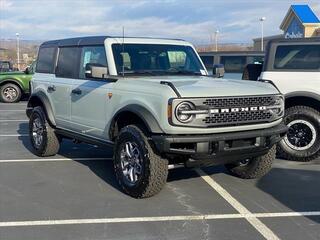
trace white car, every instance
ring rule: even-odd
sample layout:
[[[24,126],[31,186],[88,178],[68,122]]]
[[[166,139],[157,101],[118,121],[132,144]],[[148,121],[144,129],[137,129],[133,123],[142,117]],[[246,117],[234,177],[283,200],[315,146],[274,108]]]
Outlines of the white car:
[[[268,46],[263,66],[256,64],[248,65],[243,74],[243,79],[266,81],[271,81],[285,97],[285,122],[289,128],[288,133],[278,145],[278,154],[282,157],[292,160],[303,161],[309,161],[319,157],[320,153],[320,38],[311,38],[307,39],[280,39],[271,41]]]

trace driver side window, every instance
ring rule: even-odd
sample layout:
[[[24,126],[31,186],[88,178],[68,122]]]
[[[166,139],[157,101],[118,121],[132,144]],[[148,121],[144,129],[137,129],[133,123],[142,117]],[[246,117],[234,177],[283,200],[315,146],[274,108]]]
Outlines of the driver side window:
[[[107,67],[107,61],[106,57],[105,50],[104,46],[90,46],[86,47],[83,47],[81,50],[81,56],[80,65],[79,78],[82,79],[86,79],[85,73],[86,69],[86,65],[89,63],[99,66]]]

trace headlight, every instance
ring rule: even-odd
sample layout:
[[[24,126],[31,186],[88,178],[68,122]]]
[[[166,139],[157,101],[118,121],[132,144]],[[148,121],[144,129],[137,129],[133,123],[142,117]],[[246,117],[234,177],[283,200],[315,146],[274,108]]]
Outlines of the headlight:
[[[191,102],[182,102],[176,107],[175,112],[176,117],[180,122],[185,123],[191,122],[195,115],[189,112],[195,109],[194,103],[193,105]]]
[[[275,100],[274,105],[269,107],[271,112],[274,114],[275,114],[279,117],[282,117],[284,112],[284,100],[283,96],[277,96]]]

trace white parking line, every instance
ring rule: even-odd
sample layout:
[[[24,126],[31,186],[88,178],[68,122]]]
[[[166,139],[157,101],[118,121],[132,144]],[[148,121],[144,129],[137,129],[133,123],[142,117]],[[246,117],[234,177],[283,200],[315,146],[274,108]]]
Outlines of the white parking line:
[[[126,223],[149,222],[186,221],[212,220],[235,219],[251,219],[264,218],[287,217],[291,217],[314,216],[319,216],[320,212],[284,212],[280,213],[265,213],[235,214],[219,214],[197,215],[175,216],[144,217],[139,217],[117,218],[109,218],[87,219],[77,219],[55,220],[48,220],[26,221],[18,221],[4,222],[0,222],[0,227],[8,227],[31,226],[46,226],[51,225],[90,224],[97,224],[120,223]],[[277,238],[273,238],[269,235],[267,239],[280,239],[275,236]]]
[[[267,239],[278,240],[280,240],[279,239],[274,232],[263,223],[256,217],[252,216],[253,217],[248,217],[246,216],[251,216],[252,214],[249,210],[238,201],[221,186],[203,171],[201,169],[197,169],[196,171],[202,178],[205,182],[206,182],[217,192],[234,208],[242,215],[243,215],[246,220],[263,236]]]
[[[0,134],[0,137],[25,137],[29,136],[29,134]]]
[[[0,123],[3,122],[27,122],[30,120],[26,119],[21,119],[23,120],[15,119],[10,119],[4,120],[6,119],[0,119]]]
[[[11,110],[1,109],[0,112],[24,112],[27,110],[17,110],[9,109]]]
[[[9,159],[4,160],[0,160],[0,163],[11,163],[28,162],[53,162],[70,161],[103,161],[112,160],[112,158],[41,158],[37,159],[13,159],[9,160]]]
[[[9,106],[13,105],[11,106],[16,105],[27,105],[27,101],[23,102],[11,103],[6,103],[0,102],[0,105]]]

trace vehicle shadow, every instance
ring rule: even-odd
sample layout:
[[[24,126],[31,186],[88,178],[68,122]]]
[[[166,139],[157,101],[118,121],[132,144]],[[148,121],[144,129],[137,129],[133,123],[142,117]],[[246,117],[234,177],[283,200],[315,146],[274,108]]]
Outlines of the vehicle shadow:
[[[113,149],[111,148],[104,149],[104,148],[82,143],[77,145],[70,140],[63,140],[58,154],[60,157],[74,159],[74,161],[79,163],[87,167],[96,175],[108,184],[118,191],[123,192],[119,186],[116,179],[113,167],[112,157],[113,153]],[[182,180],[190,178],[199,178],[196,172],[189,169],[180,168],[178,169],[174,169],[169,171],[168,178],[167,182],[173,182]],[[23,136],[25,137],[18,137],[24,147],[30,152],[34,154],[29,137]],[[24,122],[19,124],[18,134],[28,134],[28,123]],[[107,159],[102,161],[88,160],[76,160],[79,158],[105,158]],[[38,156],[34,155],[36,159]]]
[[[289,208],[295,212],[305,212],[320,211],[320,171],[309,170],[301,169],[290,169],[286,168],[284,169],[275,167],[265,176],[258,181],[256,185],[259,189],[268,194],[282,204]],[[320,216],[305,216],[315,222],[320,223]]]
[[[248,187],[257,189],[266,193],[283,205],[295,212],[319,211],[320,207],[320,193],[319,189],[320,183],[320,171],[315,171],[299,169],[281,168],[274,167],[266,176],[257,181],[256,185],[248,184]],[[108,184],[118,191],[123,192],[119,186],[115,177],[112,160],[113,150],[112,148],[105,149],[87,144],[76,144],[69,140],[64,140],[58,154],[62,157],[69,158],[87,167],[96,175]],[[199,178],[198,174],[190,169],[180,168],[171,170],[170,169],[167,181],[174,182],[194,178]],[[221,173],[229,174],[223,166],[217,166],[213,167],[203,168],[209,175],[213,175]],[[29,137],[18,137],[23,145],[28,151],[33,152]],[[18,133],[25,134],[28,127],[28,123],[20,123]],[[106,158],[106,161],[82,160],[80,161],[76,158]],[[310,216],[305,216],[315,222],[320,223],[320,217]],[[316,162],[312,164],[320,164],[320,160],[319,163]],[[307,165],[311,163],[304,163]],[[303,166],[302,162],[300,165]]]

